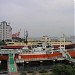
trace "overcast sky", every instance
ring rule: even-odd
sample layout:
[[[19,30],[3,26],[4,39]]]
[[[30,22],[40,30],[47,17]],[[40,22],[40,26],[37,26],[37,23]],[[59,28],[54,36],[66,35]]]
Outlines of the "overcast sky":
[[[53,36],[61,36],[63,32],[64,33],[68,36],[75,34],[74,33],[74,0],[0,0],[0,23],[1,21],[5,21],[9,22],[12,28],[12,32],[14,33],[20,30],[21,28],[21,35],[19,36],[23,36],[24,31],[25,30],[23,29],[28,30],[29,36],[30,37],[39,37],[44,35]]]

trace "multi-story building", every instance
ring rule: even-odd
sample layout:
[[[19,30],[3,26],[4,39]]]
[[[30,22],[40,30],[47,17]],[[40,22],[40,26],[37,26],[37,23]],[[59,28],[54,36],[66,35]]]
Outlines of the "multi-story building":
[[[2,21],[0,25],[0,40],[12,40],[12,29],[10,25],[5,21]]]

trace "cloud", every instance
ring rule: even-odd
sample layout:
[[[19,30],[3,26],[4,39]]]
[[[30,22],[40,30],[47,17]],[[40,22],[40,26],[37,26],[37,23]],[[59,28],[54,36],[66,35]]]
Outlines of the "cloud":
[[[64,32],[68,35],[73,35],[74,31],[74,23],[73,25],[74,21],[74,1],[70,0],[0,0],[0,21],[5,20],[8,22],[11,22],[11,25],[13,29],[13,33],[17,31],[21,28],[22,29],[22,33],[24,29],[28,29],[30,36],[41,36],[46,34],[49,35],[53,36],[56,35],[60,35],[62,31],[63,32]],[[23,33],[22,34],[23,36]]]

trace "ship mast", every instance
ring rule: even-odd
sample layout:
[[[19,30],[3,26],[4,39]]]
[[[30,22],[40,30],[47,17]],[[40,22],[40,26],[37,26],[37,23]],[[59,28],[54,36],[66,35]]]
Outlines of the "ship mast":
[[[64,51],[65,49],[65,34],[63,34],[63,38],[64,44]],[[61,42],[61,37],[60,39],[60,50],[62,45]]]

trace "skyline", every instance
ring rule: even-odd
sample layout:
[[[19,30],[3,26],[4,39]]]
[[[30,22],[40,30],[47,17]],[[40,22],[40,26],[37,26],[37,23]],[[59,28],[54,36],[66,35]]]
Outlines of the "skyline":
[[[10,23],[11,26],[13,30],[12,32],[14,33],[18,32],[21,28],[21,35],[19,35],[23,37],[24,31],[25,30],[27,30],[29,34],[29,37],[40,37],[44,35],[53,36],[62,36],[62,32],[63,33],[68,36],[73,35],[74,35],[74,16],[75,18],[74,13],[74,1],[70,0],[0,0],[0,22],[5,21],[9,23]]]

